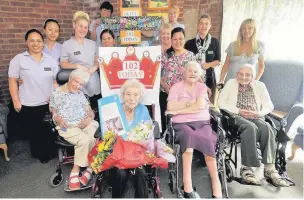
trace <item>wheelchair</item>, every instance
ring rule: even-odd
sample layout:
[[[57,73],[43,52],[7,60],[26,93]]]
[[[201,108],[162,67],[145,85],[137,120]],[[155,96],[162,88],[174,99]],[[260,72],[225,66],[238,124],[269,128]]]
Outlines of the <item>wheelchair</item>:
[[[238,130],[238,126],[236,125],[235,114],[223,109],[219,109],[222,115],[222,126],[226,133],[226,139],[228,143],[230,143],[224,151],[225,153],[225,162],[228,181],[229,183],[233,180],[238,181],[236,182],[242,183],[241,179],[236,177],[234,174],[231,164],[233,164],[235,168],[236,173],[238,165],[237,158],[237,145],[241,142],[240,138],[240,134]],[[290,183],[290,186],[294,186],[296,184],[288,177],[287,173],[285,153],[286,146],[288,141],[290,140],[287,135],[285,131],[286,121],[270,113],[265,116],[265,121],[271,125],[277,132],[276,141],[276,145],[275,166],[276,168],[283,179]],[[259,145],[257,142],[258,155],[261,157],[260,148],[259,150]],[[273,120],[279,121],[279,129],[276,125]],[[273,185],[270,180],[266,180],[271,184]],[[234,159],[232,158],[233,154],[234,149]],[[229,151],[226,150],[229,148]]]
[[[74,162],[74,145],[68,142],[62,137],[58,134],[58,132],[55,127],[56,127],[52,119],[52,117],[51,113],[47,113],[44,119],[44,121],[50,124],[52,128],[52,130],[56,136],[55,144],[57,145],[58,151],[58,162],[56,165],[56,172],[51,176],[49,181],[49,185],[54,188],[57,187],[62,184],[62,183],[64,179],[62,172],[62,165],[72,165]],[[73,70],[67,69],[63,69],[58,72],[58,73],[56,77],[56,80],[59,85],[64,85],[67,81],[68,83],[69,75]],[[95,120],[98,120],[99,117],[98,112],[98,108],[92,108],[95,114]],[[87,98],[89,101],[88,97]]]
[[[229,198],[227,185],[227,181],[225,161],[225,153],[224,153],[226,133],[222,127],[221,122],[222,115],[218,112],[213,109],[210,109],[210,114],[211,118],[210,120],[213,131],[217,134],[218,138],[215,149],[216,153],[217,166],[219,179],[221,183],[222,188],[222,192],[223,198]],[[173,128],[172,115],[167,115],[167,127],[163,137],[164,139],[174,151],[174,154],[176,159],[176,163],[169,163],[168,173],[169,175],[169,183],[170,191],[177,194],[177,198],[183,198],[183,192],[182,194],[183,186],[179,188],[179,166],[180,150],[180,146],[175,139],[175,132]],[[195,186],[194,189],[195,191]]]
[[[158,176],[158,171],[157,167],[153,169],[151,165],[147,165],[145,166],[144,166],[146,173],[146,180],[148,184],[148,191],[150,195],[152,193],[154,198],[162,198],[162,193],[160,189],[160,180]],[[103,192],[107,187],[110,192],[112,190],[111,186],[107,186],[109,178],[109,170],[107,170],[96,175],[93,171],[93,183],[92,187],[91,198],[101,198]],[[161,139],[160,132],[159,123],[153,120],[154,128],[154,140],[155,138],[154,146],[155,144],[154,149],[156,150],[155,154],[157,157],[157,140]],[[146,105],[148,108],[151,118],[154,119],[154,111],[155,107],[154,105],[148,106]],[[101,134],[100,131],[100,127],[99,130],[99,135]]]

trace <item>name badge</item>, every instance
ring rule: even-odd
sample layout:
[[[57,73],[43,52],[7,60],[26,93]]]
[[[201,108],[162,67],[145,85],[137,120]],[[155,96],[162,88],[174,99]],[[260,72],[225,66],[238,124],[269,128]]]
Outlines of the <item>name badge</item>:
[[[80,51],[76,51],[75,53],[74,51],[74,55],[80,55],[82,53]]]
[[[213,54],[213,51],[208,51],[207,54]]]
[[[45,66],[44,71],[52,71],[52,68],[46,67]]]

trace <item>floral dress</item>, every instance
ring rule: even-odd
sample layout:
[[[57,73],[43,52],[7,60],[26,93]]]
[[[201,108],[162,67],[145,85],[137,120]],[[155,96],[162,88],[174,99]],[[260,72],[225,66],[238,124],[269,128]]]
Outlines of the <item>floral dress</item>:
[[[185,51],[183,54],[176,56],[177,55],[172,55],[169,59],[165,51],[162,55],[161,62],[162,66],[161,71],[161,77],[166,79],[165,80],[165,81],[170,87],[176,83],[182,80],[182,75],[184,66],[190,61],[196,61],[196,59],[193,53],[189,51]],[[163,91],[164,91],[162,88],[160,89]]]

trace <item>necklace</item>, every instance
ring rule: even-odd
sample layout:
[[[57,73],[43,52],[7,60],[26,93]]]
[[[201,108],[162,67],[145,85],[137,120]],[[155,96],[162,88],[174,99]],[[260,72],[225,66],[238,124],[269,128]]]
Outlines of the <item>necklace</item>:
[[[131,110],[131,112],[126,109],[126,106],[123,107],[124,111],[125,114],[128,119],[133,119],[134,113],[134,109]]]

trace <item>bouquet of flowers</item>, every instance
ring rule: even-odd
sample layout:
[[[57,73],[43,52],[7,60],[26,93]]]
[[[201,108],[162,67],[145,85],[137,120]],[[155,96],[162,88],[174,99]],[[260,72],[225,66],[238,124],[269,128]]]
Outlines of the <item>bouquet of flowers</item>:
[[[147,153],[147,149],[141,145],[137,143],[131,141],[127,141],[123,140],[121,136],[117,135],[114,130],[110,130],[112,131],[107,131],[105,135],[104,140],[97,142],[88,155],[88,159],[91,167],[96,174],[103,171],[111,168],[112,167],[116,167],[120,169],[124,169],[135,168],[139,167],[143,165],[152,165],[152,167],[158,166],[162,168],[168,168],[168,161],[162,158],[156,157],[152,154]]]
[[[153,129],[154,131],[154,126],[151,120],[147,121],[143,121],[137,124],[137,126],[132,129],[128,132],[128,140],[139,144],[146,148],[148,154],[153,155],[155,151],[155,147],[157,148],[158,156],[164,158],[169,162],[175,163],[175,158],[173,155],[173,150],[165,143],[159,140],[157,140],[157,144],[154,143],[154,134]]]
[[[116,141],[116,134],[114,131],[110,130],[108,130],[105,134],[104,139],[103,141],[99,140],[89,154],[89,157],[90,165],[94,172],[97,174],[97,173],[102,171],[102,167],[106,159],[110,156],[113,151],[114,145]]]

